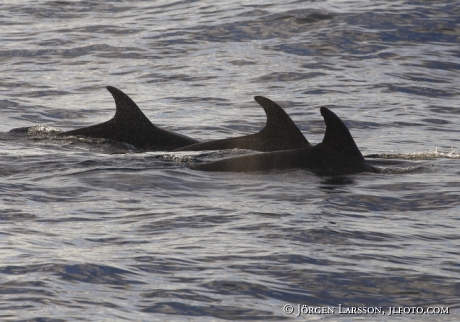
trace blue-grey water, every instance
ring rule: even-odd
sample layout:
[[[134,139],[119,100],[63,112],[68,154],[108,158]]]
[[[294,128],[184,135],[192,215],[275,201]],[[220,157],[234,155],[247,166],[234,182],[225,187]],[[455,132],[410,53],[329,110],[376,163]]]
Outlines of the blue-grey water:
[[[310,320],[347,321],[396,320],[458,321],[460,306],[460,102],[460,7],[457,0],[443,1],[266,1],[58,1],[4,0],[0,5],[0,321],[127,321]],[[204,141],[255,133],[265,125],[265,114],[252,96],[263,95],[282,105],[311,143],[320,143],[326,130],[318,108],[327,106],[345,121],[362,152],[371,164],[385,168],[384,174],[360,174],[341,177],[319,177],[306,170],[278,171],[267,173],[209,173],[190,170],[188,164],[244,154],[251,151],[165,152],[143,152],[125,144],[93,139],[59,139],[48,132],[55,130],[68,130],[104,122],[114,115],[115,105],[106,85],[113,85],[128,94],[155,125]],[[401,314],[388,317],[388,307],[449,308],[449,314]],[[344,307],[382,307],[387,314],[338,314],[339,303]],[[298,314],[298,306],[334,308],[336,314]],[[28,134],[8,133],[12,128],[38,126]],[[291,316],[282,311],[286,303],[294,307]]]

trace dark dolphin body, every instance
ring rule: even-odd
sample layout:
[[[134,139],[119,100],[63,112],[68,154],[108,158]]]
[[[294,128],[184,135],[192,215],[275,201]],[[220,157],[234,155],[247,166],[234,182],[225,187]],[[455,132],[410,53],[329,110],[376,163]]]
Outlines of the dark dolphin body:
[[[170,151],[185,146],[197,143],[200,141],[173,132],[162,129],[152,124],[129,96],[116,88],[108,85],[107,88],[113,96],[116,104],[116,114],[112,119],[106,122],[88,127],[65,132],[58,134],[65,136],[75,136],[79,135],[88,137],[109,139],[130,144],[139,149],[147,151]]]
[[[265,109],[267,120],[266,126],[260,132],[245,136],[218,140],[194,144],[177,149],[174,151],[192,151],[213,150],[234,149],[232,148],[246,149],[266,152],[271,151],[287,150],[311,146],[307,140],[292,120],[284,110],[274,102],[264,97],[258,96],[253,98]]]
[[[318,174],[350,174],[362,172],[380,172],[380,170],[367,164],[364,158],[355,143],[349,131],[340,118],[327,108],[321,107],[321,113],[326,123],[326,132],[322,143],[310,148],[303,148],[284,151],[264,153],[221,160],[197,165],[192,165],[191,168],[196,170],[211,171],[222,171],[245,172],[266,171],[274,169],[291,169],[295,168],[304,169],[308,169]]]

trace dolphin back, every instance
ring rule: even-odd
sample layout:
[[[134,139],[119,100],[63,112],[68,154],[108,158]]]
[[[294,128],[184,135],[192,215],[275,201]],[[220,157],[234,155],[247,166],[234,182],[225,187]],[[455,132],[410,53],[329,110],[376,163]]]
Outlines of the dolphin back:
[[[308,169],[320,175],[334,175],[351,174],[363,172],[380,172],[380,169],[371,166],[367,163],[359,150],[348,129],[339,117],[327,108],[323,107],[321,111],[326,124],[326,131],[323,142],[313,147],[310,147],[245,156],[227,159],[191,166],[192,169],[207,171],[218,171],[249,172],[285,169]]]
[[[133,100],[127,95],[120,90],[111,86],[107,86],[107,88],[114,98],[116,106],[116,112],[114,117],[109,121],[96,125],[70,131],[64,132],[60,135],[78,135],[96,138],[102,138],[131,144],[137,148],[149,151],[168,151],[198,142],[197,140],[169,131],[160,128],[151,123]]]
[[[241,149],[247,149],[257,151],[266,152],[293,149],[311,146],[308,141],[289,116],[281,107],[274,102],[262,96],[255,96],[254,98],[263,108],[266,114],[267,118],[266,126],[258,133],[240,137],[216,140],[192,145],[175,150],[178,151],[194,151],[215,150],[232,149],[236,148]]]

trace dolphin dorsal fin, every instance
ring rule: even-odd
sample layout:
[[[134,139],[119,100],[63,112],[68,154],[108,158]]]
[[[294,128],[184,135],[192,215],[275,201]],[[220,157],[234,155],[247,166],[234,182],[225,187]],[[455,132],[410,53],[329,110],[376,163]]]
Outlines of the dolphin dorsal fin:
[[[347,155],[364,158],[361,153],[357,146],[348,129],[341,119],[334,113],[325,107],[321,107],[320,111],[324,119],[326,126],[326,132],[322,144],[328,147],[333,148],[338,151]]]
[[[269,137],[285,137],[293,141],[297,141],[304,142],[309,145],[308,141],[299,129],[289,116],[279,105],[267,98],[260,96],[255,96],[254,98],[256,102],[260,104],[263,108],[267,116],[267,120],[266,125],[258,134]]]
[[[139,149],[150,151],[167,151],[197,143],[198,141],[176,133],[159,128],[152,124],[129,96],[116,88],[111,86],[106,86],[107,90],[111,93],[115,101],[116,107],[116,112],[113,118],[105,122],[87,127],[59,133],[66,136],[79,135],[96,138],[108,139],[120,142],[124,142],[134,146]]]
[[[150,121],[143,113],[134,101],[127,95],[120,90],[116,88],[111,86],[106,86],[107,90],[111,93],[115,101],[116,107],[116,111],[115,115],[112,120],[115,123],[125,124],[131,128],[142,125],[156,128]]]

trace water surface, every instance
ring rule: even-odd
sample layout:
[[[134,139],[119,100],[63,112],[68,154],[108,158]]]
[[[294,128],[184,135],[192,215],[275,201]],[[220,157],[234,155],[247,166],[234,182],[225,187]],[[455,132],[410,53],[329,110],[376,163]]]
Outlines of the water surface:
[[[1,6],[0,91],[0,226],[0,318],[6,321],[159,321],[272,320],[295,319],[298,303],[312,307],[364,306],[369,307],[450,307],[450,315],[398,315],[397,320],[457,321],[460,307],[459,220],[460,203],[459,134],[460,7],[456,1],[292,1],[282,4],[272,1],[217,3],[213,1],[88,1],[4,1]],[[321,177],[302,170],[239,174],[197,172],[188,168],[188,164],[251,153],[239,150],[189,153],[140,152],[126,144],[84,139],[63,140],[47,133],[51,129],[67,130],[104,122],[112,117],[116,108],[106,85],[112,85],[129,94],[154,124],[203,141],[255,133],[265,125],[265,115],[252,96],[263,95],[282,105],[312,144],[320,143],[326,130],[318,108],[327,106],[343,119],[369,163],[387,169],[383,174],[362,174],[340,177]],[[305,320],[382,320],[382,315],[309,315],[296,318]],[[40,125],[28,135],[7,132],[13,128]],[[286,303],[294,306],[296,313],[287,316],[282,310]]]

